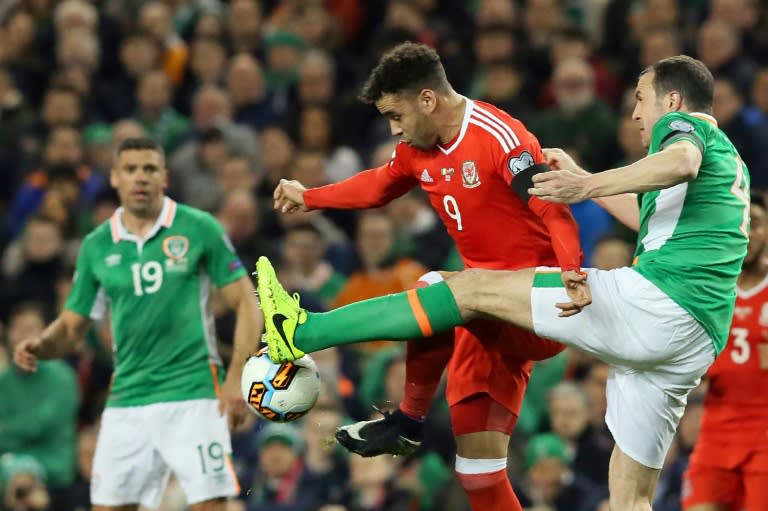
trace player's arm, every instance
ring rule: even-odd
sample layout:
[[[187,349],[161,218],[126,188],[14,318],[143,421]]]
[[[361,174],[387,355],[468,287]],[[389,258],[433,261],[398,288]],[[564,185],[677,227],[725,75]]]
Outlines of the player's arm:
[[[639,231],[640,219],[639,208],[637,200],[637,194],[633,193],[624,193],[619,195],[596,198],[592,200],[607,211],[624,225],[635,231]],[[572,157],[559,148],[547,148],[542,151],[547,162],[553,170],[567,170],[582,176],[590,176],[591,173],[576,164]]]
[[[239,382],[241,377],[243,366],[249,355],[258,351],[260,336],[264,326],[264,320],[256,299],[253,285],[250,279],[244,276],[222,287],[220,291],[223,299],[228,308],[236,313],[236,317],[232,357],[227,373],[227,379]]]
[[[407,164],[402,161],[403,157],[399,157],[396,152],[390,162],[377,168],[365,170],[340,182],[311,189],[307,189],[297,181],[281,180],[274,193],[274,208],[286,214],[300,210],[306,211],[317,209],[364,209],[381,207],[418,185],[418,181],[407,169]]]
[[[627,166],[587,176],[583,176],[567,171],[554,171],[538,175],[534,179],[530,193],[550,202],[572,203],[579,202],[587,199],[629,193],[640,193],[664,189],[695,179],[702,161],[702,149],[688,138],[672,142],[662,150]]]
[[[562,309],[561,316],[565,317],[573,315],[591,303],[591,296],[588,288],[585,284],[585,275],[580,271],[582,255],[577,225],[568,206],[546,202],[528,193],[533,177],[540,173],[549,171],[550,167],[545,161],[537,141],[531,134],[529,143],[504,155],[503,174],[505,181],[520,198],[543,222],[549,233],[553,249],[562,272],[561,277],[572,302],[557,304],[558,308]]]
[[[28,371],[36,370],[38,359],[49,359],[60,358],[77,350],[91,325],[90,319],[76,312],[65,309],[43,332],[38,338],[27,339],[18,344],[14,353],[14,360],[21,369]]]

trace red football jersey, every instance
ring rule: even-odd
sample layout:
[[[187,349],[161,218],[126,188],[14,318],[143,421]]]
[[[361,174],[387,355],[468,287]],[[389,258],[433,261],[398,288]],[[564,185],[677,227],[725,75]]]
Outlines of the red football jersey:
[[[701,427],[701,435],[711,435],[715,442],[764,445],[768,436],[768,276],[759,285],[748,291],[738,289],[734,315],[729,340],[725,348],[708,371],[709,385]]]
[[[578,269],[581,263],[581,252],[578,239],[578,230],[567,206],[545,202],[533,197],[527,203],[510,187],[517,174],[537,164],[545,162],[538,140],[517,120],[489,104],[468,99],[460,132],[449,144],[436,146],[430,150],[422,150],[404,143],[398,144],[390,164],[363,172],[345,181],[307,191],[303,197],[308,208],[365,208],[382,206],[416,186],[421,186],[454,240],[466,266],[490,269],[517,269],[542,265]]]

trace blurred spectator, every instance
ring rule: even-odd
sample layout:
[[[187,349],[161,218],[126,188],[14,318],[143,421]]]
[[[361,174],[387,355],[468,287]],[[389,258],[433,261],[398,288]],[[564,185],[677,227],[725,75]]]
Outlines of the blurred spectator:
[[[276,125],[270,125],[261,132],[259,138],[263,153],[264,163],[266,170],[264,178],[258,190],[258,195],[268,201],[271,207],[273,194],[274,190],[281,179],[289,177],[291,163],[293,162],[295,149],[294,144],[284,129]]]
[[[659,60],[681,54],[681,43],[676,31],[666,28],[648,29],[642,36],[639,58],[639,68],[635,69],[633,75],[626,78],[634,80],[641,71],[652,65]]]
[[[176,106],[182,113],[189,114],[195,95],[200,88],[207,85],[218,86],[222,84],[226,72],[227,60],[227,54],[222,42],[217,38],[199,37],[192,41],[191,46],[190,58],[181,84],[176,94]]]
[[[300,147],[321,152],[325,159],[326,172],[330,182],[337,182],[352,176],[364,168],[359,154],[351,148],[340,144],[334,132],[334,126],[332,114],[327,107],[319,106],[307,106],[299,114],[298,138]],[[307,182],[303,184],[310,186]]]
[[[9,234],[13,237],[19,233],[27,217],[41,207],[46,208],[46,198],[53,200],[51,196],[62,192],[56,185],[75,184],[75,196],[69,193],[64,194],[66,211],[57,210],[52,214],[59,219],[62,225],[71,228],[75,226],[79,207],[90,202],[105,185],[106,176],[92,172],[83,162],[84,157],[80,133],[74,127],[60,126],[50,132],[43,154],[43,168],[29,175],[24,185],[17,190],[10,207],[7,220]]]
[[[23,149],[28,153],[34,154],[41,150],[52,129],[63,126],[79,127],[83,120],[82,107],[79,94],[73,89],[65,87],[51,87],[45,93],[42,106],[39,116],[29,128],[22,142]]]
[[[264,40],[266,65],[265,76],[268,90],[274,95],[274,108],[279,113],[283,113],[288,107],[289,93],[298,81],[298,68],[304,51],[306,47],[304,42],[298,35],[289,31],[279,30],[267,35]]]
[[[536,509],[541,508],[557,511],[591,511],[603,493],[579,474],[573,472],[571,466],[571,458],[568,454],[565,443],[556,435],[551,433],[544,433],[533,436],[528,442],[525,448],[525,474],[515,491],[523,507]]]
[[[398,488],[398,470],[401,458],[390,456],[381,456],[365,458],[352,454],[349,459],[350,476],[349,483],[349,493],[345,502],[347,511],[406,511],[412,507],[411,493],[407,490]]]
[[[172,85],[166,73],[159,70],[155,70],[146,73],[139,79],[136,98],[138,107],[134,117],[142,126],[145,132],[160,143],[167,154],[172,152],[181,141],[183,136],[187,133],[189,125],[188,119],[175,110],[171,105]]]
[[[66,259],[66,251],[60,226],[52,219],[41,216],[33,216],[26,222],[22,236],[7,247],[3,255],[2,268],[4,284],[0,297],[1,309],[7,311],[17,303],[30,300],[40,302],[46,307],[49,312],[54,310],[56,304],[55,281]]]
[[[713,110],[720,127],[729,137],[750,171],[751,185],[754,189],[765,189],[768,185],[768,117],[756,108],[746,104],[742,94],[732,81],[724,78],[717,78],[715,82],[713,102]]]
[[[595,96],[594,73],[588,63],[582,59],[569,59],[558,64],[553,73],[553,83],[557,106],[533,117],[530,124],[530,130],[537,135],[542,145],[546,147],[560,147],[577,156],[589,170],[607,168],[616,160],[611,155],[615,153],[616,116],[604,103]],[[583,128],[589,126],[588,131]]]
[[[550,74],[550,65],[549,54],[553,36],[565,25],[565,17],[558,0],[527,0],[522,17],[525,40],[527,44],[527,55],[525,61],[530,73],[530,80],[537,86],[544,82]]]
[[[33,110],[22,93],[16,86],[8,69],[0,63],[0,175],[7,176],[7,182],[0,192],[0,200],[9,198],[13,190],[18,184],[21,173],[18,168],[19,160],[19,147],[21,136],[34,121],[35,115]]]
[[[233,153],[241,154],[248,158],[252,166],[257,172],[261,170],[261,151],[255,135],[249,128],[235,124],[232,119],[233,112],[230,100],[225,91],[212,85],[207,85],[200,88],[195,95],[192,114],[191,138],[177,149],[169,158],[169,167],[171,171],[171,184],[179,193],[182,200],[188,204],[212,211],[218,199],[218,191],[215,181],[215,169],[217,164]]]
[[[260,215],[257,203],[253,195],[245,188],[230,190],[224,193],[222,203],[218,211],[217,218],[221,223],[241,260],[245,268],[254,268],[256,260],[259,256],[273,257],[275,252],[260,236],[259,232],[260,222]],[[240,159],[230,160],[234,162],[244,160]]]
[[[492,104],[519,119],[527,122],[533,112],[534,106],[526,97],[524,74],[511,60],[500,60],[490,63],[486,68],[483,80],[475,91],[478,99]]]
[[[749,92],[753,76],[756,70],[756,65],[749,57],[741,53],[741,43],[738,30],[724,21],[714,18],[704,22],[698,32],[696,42],[696,51],[699,59],[709,68],[713,75],[728,78],[734,82],[739,92],[744,95]]]
[[[244,52],[249,53],[255,57],[262,57],[262,12],[260,3],[249,0],[231,0],[229,8],[229,12],[227,20],[227,32],[231,49],[236,53]]]
[[[628,116],[621,118],[618,127],[618,134],[617,132],[618,143],[622,153],[622,157],[616,166],[623,166],[631,164],[647,155],[647,149],[643,145],[639,133],[639,127],[638,122]]]
[[[429,271],[422,265],[410,258],[392,259],[395,239],[395,224],[391,217],[381,211],[362,211],[359,221],[356,238],[356,245],[359,262],[359,269],[351,274],[348,280],[331,305],[335,308],[364,299],[411,289],[421,275]],[[358,346],[364,351],[375,350],[381,347],[381,343],[375,342]]]
[[[615,77],[600,57],[593,54],[587,35],[580,30],[567,28],[556,32],[553,36],[550,48],[550,61],[554,70],[560,63],[570,59],[578,59],[586,61],[591,66],[594,79],[595,94],[603,101],[609,105],[615,105],[619,99],[620,91],[619,85]],[[555,96],[552,81],[548,81],[543,87],[539,105],[546,108],[555,105]]]
[[[429,205],[426,197],[420,189],[413,189],[401,197],[391,202],[386,209],[396,224],[397,234],[397,242],[395,250],[398,255],[410,257],[429,269],[441,269],[454,246],[453,242],[433,208]]]
[[[112,125],[105,123],[95,123],[86,127],[82,134],[85,153],[85,163],[92,168],[94,172],[105,175],[111,170],[114,160],[115,145],[113,139],[113,130]]]
[[[593,435],[592,429],[589,424],[588,396],[584,390],[574,383],[568,382],[563,382],[554,387],[550,392],[549,401],[549,414],[552,431],[564,442],[572,462],[573,470],[587,478],[595,484],[607,487],[608,481],[608,468],[612,450],[612,445],[605,445],[598,436]]]
[[[311,224],[298,224],[287,229],[283,246],[282,260],[284,264],[280,268],[280,279],[288,288],[307,292],[313,295],[327,306],[334,303],[345,283],[346,278],[323,259],[327,245],[319,229]]]
[[[25,455],[9,454],[0,455],[0,502],[2,509],[10,511],[47,511],[51,509],[51,497],[45,485],[45,473],[43,468],[35,458]]]
[[[257,131],[267,126],[274,120],[275,116],[270,99],[267,92],[263,70],[260,63],[252,56],[246,53],[242,53],[232,57],[229,62],[229,67],[227,73],[227,88],[231,98],[234,110],[234,119],[236,123],[246,125]]]
[[[589,265],[591,267],[602,270],[609,270],[628,266],[631,264],[634,251],[633,245],[621,238],[609,235],[600,239],[594,249]]]
[[[172,13],[166,3],[159,1],[150,1],[143,4],[139,11],[138,24],[140,29],[151,35],[162,49],[162,66],[172,84],[177,86],[181,83],[188,56],[188,51],[185,43],[176,32],[172,23]]]
[[[18,87],[23,90],[32,105],[39,105],[47,83],[47,66],[36,40],[36,22],[34,17],[28,12],[23,9],[17,9],[8,16],[4,29],[3,47],[0,51],[4,56],[2,60],[11,72]]]
[[[43,467],[46,481],[54,496],[55,509],[68,510],[69,487],[75,478],[75,422],[79,398],[74,372],[66,363],[59,361],[40,361],[35,372],[26,373],[11,364],[0,370],[0,395],[4,396],[0,404],[0,455],[7,453],[24,454],[34,457]],[[9,313],[8,328],[8,344],[0,347],[9,356],[21,341],[41,335],[46,323],[46,313],[41,305],[27,302],[18,305]],[[36,404],[30,408],[29,403]]]
[[[135,111],[136,97],[136,89],[139,78],[149,71],[161,68],[162,62],[162,49],[151,35],[145,33],[137,32],[125,36],[120,42],[119,57],[122,72],[117,76],[101,82],[98,88],[98,94],[105,99],[103,106],[105,120],[112,122],[129,117]]]
[[[497,23],[505,25],[510,28],[516,26],[519,14],[517,4],[511,0],[478,0],[475,15],[475,22],[480,26],[484,26],[493,23]]]
[[[319,503],[338,503],[342,500],[349,475],[346,457],[346,453],[335,447],[334,435],[337,428],[343,424],[343,417],[339,409],[332,405],[328,406],[316,405],[303,419],[303,435],[306,448],[304,455],[305,471],[302,491],[312,491],[317,495]]]
[[[765,116],[768,116],[768,67],[764,67],[757,72],[755,76],[751,93],[751,99],[755,107],[759,109]]]

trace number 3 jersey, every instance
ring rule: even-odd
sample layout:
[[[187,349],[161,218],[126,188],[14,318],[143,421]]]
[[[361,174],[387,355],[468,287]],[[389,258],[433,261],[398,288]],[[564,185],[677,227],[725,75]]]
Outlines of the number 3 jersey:
[[[222,228],[211,215],[165,198],[161,212],[154,226],[143,240],[128,232],[121,222],[122,208],[86,237],[79,252],[73,286],[64,308],[93,319],[100,319],[108,309],[114,350],[115,370],[107,406],[134,406],[154,403],[215,397],[221,377],[221,361],[217,352],[213,317],[210,300],[211,286],[222,287],[244,276],[245,272]]]
[[[459,133],[450,143],[437,145],[426,151],[402,142],[398,144],[390,162],[380,167],[364,171],[342,182],[305,191],[303,200],[310,209],[330,208],[353,209],[380,207],[419,185],[425,192],[456,244],[466,267],[493,269],[516,269],[539,266],[560,266],[564,269],[579,269],[581,262],[581,253],[576,225],[567,206],[527,198],[527,186],[515,192],[512,185],[516,177],[545,161],[538,140],[517,120],[490,104],[466,99],[465,112]]]
[[[747,291],[738,289],[734,315],[727,345],[708,371],[709,388],[705,402],[705,407],[701,425],[701,433],[724,443],[748,444],[753,443],[765,444],[768,433],[768,277],[754,288]]]

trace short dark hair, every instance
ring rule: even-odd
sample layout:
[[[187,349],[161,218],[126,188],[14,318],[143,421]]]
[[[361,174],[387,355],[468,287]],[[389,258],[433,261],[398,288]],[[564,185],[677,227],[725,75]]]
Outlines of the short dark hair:
[[[386,94],[397,94],[408,91],[416,91],[426,88],[436,90],[446,90],[449,86],[443,65],[437,52],[432,48],[424,44],[406,42],[398,45],[382,56],[379,62],[371,72],[359,95],[360,100],[368,104],[374,103]]]
[[[127,138],[120,143],[117,149],[117,153],[118,155],[125,151],[136,150],[152,150],[164,155],[163,147],[155,139],[148,137],[130,137],[132,138]]]
[[[661,60],[645,69],[640,76],[649,72],[654,72],[653,82],[657,95],[664,95],[671,91],[678,91],[682,96],[688,108],[705,113],[711,113],[712,109],[714,82],[713,76],[709,69],[701,61],[686,55],[679,55]]]

